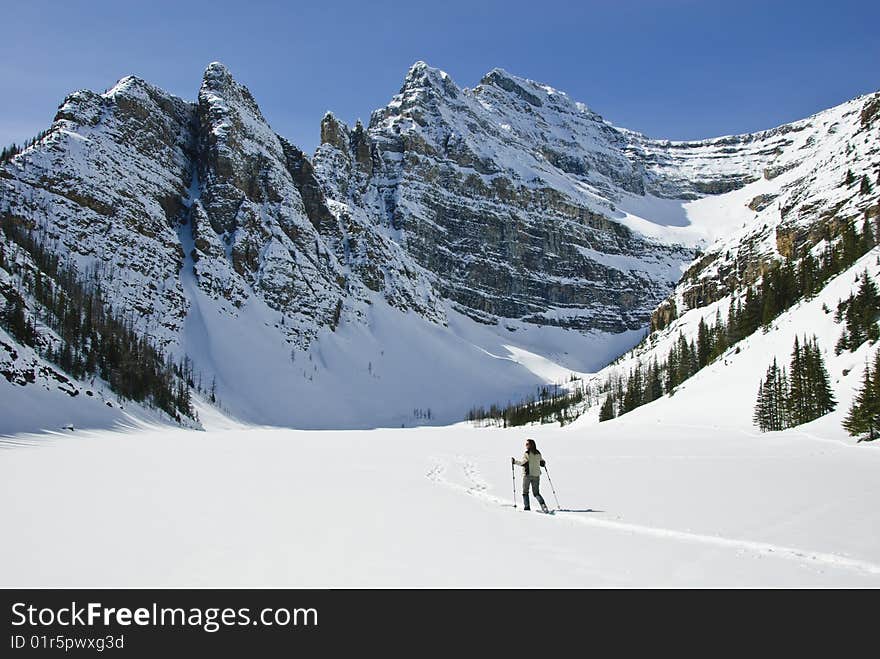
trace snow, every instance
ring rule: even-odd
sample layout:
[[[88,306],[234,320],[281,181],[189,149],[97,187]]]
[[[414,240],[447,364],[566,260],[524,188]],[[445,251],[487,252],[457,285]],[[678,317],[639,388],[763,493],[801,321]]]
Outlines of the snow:
[[[103,428],[124,427],[135,423],[134,419],[125,413],[124,408],[140,409],[136,404],[121,403],[111,394],[109,401],[100,395],[91,397],[81,393],[74,398],[57,388],[13,385],[3,380],[0,384],[2,388],[2,432],[10,435],[39,429],[54,433],[67,427],[78,428]]]
[[[215,377],[221,408],[237,417],[255,423],[313,429],[395,427],[427,423],[446,424],[462,421],[472,406],[513,401],[535,392],[536,388],[575,373],[593,372],[638,341],[640,332],[583,334],[511,320],[495,326],[481,324],[448,307],[448,326],[430,323],[412,311],[403,312],[388,305],[383,296],[375,293],[362,318],[342,321],[336,331],[323,330],[308,351],[297,350],[277,332],[278,314],[252,296],[234,317],[225,313],[184,275],[183,280],[191,310],[186,319],[182,345],[207,387]],[[414,416],[414,411],[431,409],[431,420]]]
[[[589,259],[608,267],[625,272],[640,272],[645,273],[655,280],[677,283],[687,264],[656,257],[652,258],[649,254],[639,257],[622,254],[610,254],[578,245],[574,245],[577,251]]]
[[[0,525],[15,530],[14,541],[0,544],[0,582],[7,586],[170,587],[204,586],[351,587],[646,587],[740,586],[877,587],[880,583],[880,526],[876,522],[878,448],[788,433],[769,436],[697,425],[660,424],[635,417],[589,428],[476,429],[462,424],[440,428],[319,432],[242,426],[201,432],[152,428],[122,433],[75,433],[66,437],[20,436],[6,443],[0,467]],[[514,509],[509,455],[520,455],[526,436],[535,438],[546,460],[563,511],[551,516]],[[545,476],[541,484],[546,501],[555,508],[554,492]]]
[[[789,364],[795,337],[816,336],[838,401],[837,409],[824,417],[791,431],[844,440],[841,424],[861,383],[866,360],[872,357],[878,346],[865,343],[856,352],[845,351],[836,356],[834,349],[845,325],[834,321],[837,303],[858,290],[858,277],[866,270],[875,281],[880,281],[880,246],[867,253],[851,267],[831,280],[817,296],[810,300],[800,302],[777,318],[768,332],[759,330],[679,386],[673,395],[636,409],[626,415],[662,424],[679,422],[683,419],[717,428],[753,432],[752,417],[759,383],[774,358],[780,366]],[[695,338],[700,317],[712,325],[718,308],[726,322],[729,297],[716,303],[684,314],[659,336],[655,348],[627,354],[620,362],[599,372],[594,378],[603,379],[615,369],[624,376],[638,359],[645,365],[656,355],[659,361],[664,359],[680,331],[688,338]],[[589,415],[578,420],[575,425],[586,426],[596,421],[597,416]],[[719,393],[723,391],[723,405]]]

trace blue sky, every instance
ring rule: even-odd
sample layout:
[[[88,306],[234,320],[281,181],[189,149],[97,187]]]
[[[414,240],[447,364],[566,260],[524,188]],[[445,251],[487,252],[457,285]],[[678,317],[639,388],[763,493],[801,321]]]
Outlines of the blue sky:
[[[320,117],[329,109],[350,123],[386,103],[399,88],[409,65],[420,59],[448,72],[460,86],[474,86],[486,72],[497,66],[563,90],[615,123],[659,138],[690,139],[757,130],[804,117],[858,95],[880,89],[880,2],[815,2],[656,0],[601,2],[438,0],[431,2],[370,1],[270,2],[262,0],[170,2],[0,0],[3,37],[0,45],[0,143],[19,142],[48,126],[64,95],[81,87],[102,91],[126,74],[136,74],[186,99],[195,99],[204,67],[213,60],[223,61],[252,92],[275,130],[311,152],[318,143]]]

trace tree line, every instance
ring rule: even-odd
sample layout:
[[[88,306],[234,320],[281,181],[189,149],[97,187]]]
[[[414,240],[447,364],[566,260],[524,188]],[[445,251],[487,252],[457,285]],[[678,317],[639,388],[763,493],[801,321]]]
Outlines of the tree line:
[[[25,141],[23,145],[18,145],[14,143],[0,150],[0,164],[10,161],[14,157],[31,146],[40,141],[48,134],[48,129],[40,132],[33,138]]]
[[[82,279],[71,265],[64,264],[28,231],[6,215],[2,221],[2,230],[8,246],[15,245],[29,255],[36,268],[32,274],[16,262],[0,242],[0,268],[20,274],[21,289],[6,288],[0,292],[6,299],[0,315],[0,324],[18,341],[35,349],[40,356],[76,378],[99,377],[121,398],[154,405],[179,421],[182,416],[194,418],[190,389],[194,381],[192,364],[187,358],[177,363],[135,330],[134,324],[105,303],[99,280]],[[42,339],[36,329],[39,322],[53,330],[59,341]],[[36,303],[33,311],[28,310],[24,295],[30,296]]]
[[[653,360],[649,366],[638,363],[625,380],[607,388],[609,393],[600,410],[600,421],[612,419],[673,391],[678,386],[718,358],[730,347],[763,327],[768,328],[777,317],[800,301],[814,297],[831,278],[848,268],[877,244],[880,237],[880,217],[874,226],[866,219],[860,232],[853,221],[847,222],[841,230],[838,241],[828,242],[819,256],[806,246],[795,256],[771,263],[757,283],[734,291],[725,320],[718,309],[713,323],[707,323],[702,317],[698,323],[696,339],[687,340],[681,332],[663,361]],[[844,334],[855,338],[877,331],[876,324],[867,320],[873,313],[876,320],[878,295],[866,273],[862,289],[849,301],[843,302],[839,312],[843,317],[853,318]]]
[[[557,422],[564,425],[574,420],[577,416],[576,410],[578,405],[591,396],[590,388],[575,384],[571,384],[567,387],[556,385],[541,386],[535,394],[518,403],[513,404],[509,403],[505,406],[493,404],[488,407],[478,406],[471,408],[466,417],[467,421],[485,424],[498,425],[504,427],[522,426],[531,423],[548,423]],[[572,378],[570,383],[576,383],[577,378]]]

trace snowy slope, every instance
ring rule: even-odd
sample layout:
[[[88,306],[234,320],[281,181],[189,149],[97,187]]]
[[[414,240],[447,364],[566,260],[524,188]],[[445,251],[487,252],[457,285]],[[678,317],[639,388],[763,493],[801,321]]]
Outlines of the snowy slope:
[[[483,325],[449,307],[446,326],[428,323],[415,312],[402,312],[377,295],[358,320],[343,319],[335,331],[322,331],[307,350],[297,350],[281,338],[275,328],[277,316],[254,300],[246,304],[235,318],[222,315],[206,296],[195,292],[193,308],[184,328],[183,347],[201,371],[215,376],[221,409],[237,418],[263,424],[309,428],[363,428],[458,423],[472,406],[517,399],[533,393],[539,385],[559,379],[572,372],[592,372],[640,340],[641,332],[577,334],[554,326],[542,327],[511,320],[499,326]]]
[[[727,350],[723,356],[694,375],[677,388],[674,394],[635,409],[624,417],[662,424],[684,422],[720,429],[738,429],[744,432],[754,432],[752,418],[759,384],[774,358],[780,366],[789,364],[795,337],[816,336],[838,403],[834,411],[815,421],[782,432],[787,435],[809,435],[853,443],[841,426],[862,380],[866,360],[872,360],[878,346],[867,342],[854,352],[844,351],[838,356],[834,349],[845,326],[833,320],[837,304],[858,290],[858,278],[866,271],[876,282],[880,277],[880,247],[876,247],[852,266],[831,280],[819,295],[810,300],[800,302],[777,318],[766,333],[760,330]],[[654,347],[644,346],[626,355],[616,364],[603,369],[590,379],[598,382],[615,373],[625,376],[640,360],[644,365],[655,356],[661,360],[668,354],[680,331],[688,338],[695,338],[700,318],[711,324],[718,309],[725,319],[730,299],[726,298],[706,307],[689,311],[658,335]],[[598,421],[598,408],[594,408],[574,423],[578,427],[586,427]]]
[[[744,586],[877,587],[880,583],[880,537],[876,517],[880,453],[872,446],[851,447],[800,436],[771,436],[626,418],[587,429],[529,429],[547,461],[563,511],[551,516],[514,509],[509,456],[521,454],[524,432],[453,427],[357,432],[317,432],[239,428],[204,433],[161,430],[51,438],[17,438],[18,448],[3,451],[0,463],[0,525],[15,530],[14,541],[0,543],[0,583],[6,586],[519,587]],[[546,477],[540,487],[552,508],[556,501]]]
[[[160,412],[149,410],[131,401],[122,401],[101,381],[79,382],[43,359],[30,347],[19,344],[0,328],[0,374],[6,377],[2,403],[2,433],[10,435],[38,430],[51,432],[70,431],[81,428],[111,428],[136,427],[145,423],[169,423],[169,418]]]

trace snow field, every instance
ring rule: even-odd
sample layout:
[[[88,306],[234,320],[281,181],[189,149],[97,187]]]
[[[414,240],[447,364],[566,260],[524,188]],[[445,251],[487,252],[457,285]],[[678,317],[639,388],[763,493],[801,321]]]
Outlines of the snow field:
[[[0,583],[7,586],[567,587],[690,586],[880,586],[880,525],[876,524],[879,454],[875,447],[819,440],[789,432],[772,435],[632,421],[625,419],[584,429],[481,430],[467,426],[369,431],[301,431],[240,426],[206,432],[146,428],[128,433],[77,433],[63,437],[21,436],[7,442],[0,465],[3,501],[0,524],[14,530],[14,541],[0,545]],[[514,507],[509,457],[521,455],[525,437],[534,437],[546,458],[563,510],[552,516],[522,511],[516,469],[517,511]],[[540,488],[552,509],[556,500],[545,476]]]

